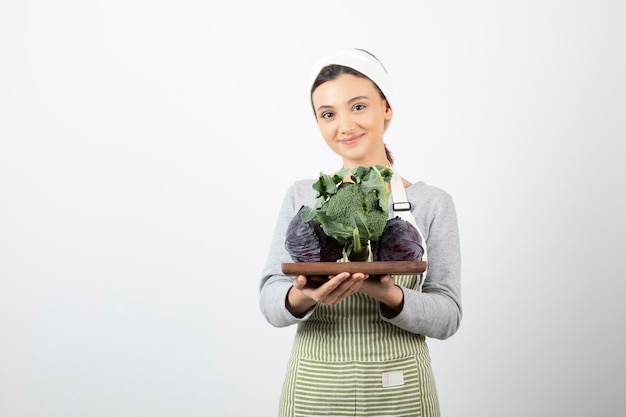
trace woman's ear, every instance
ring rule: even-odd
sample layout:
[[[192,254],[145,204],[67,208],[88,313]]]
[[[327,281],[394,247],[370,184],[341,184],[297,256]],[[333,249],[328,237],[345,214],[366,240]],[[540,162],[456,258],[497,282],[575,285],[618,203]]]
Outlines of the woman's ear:
[[[391,106],[385,101],[386,108],[385,111],[385,120],[391,120],[393,112]]]

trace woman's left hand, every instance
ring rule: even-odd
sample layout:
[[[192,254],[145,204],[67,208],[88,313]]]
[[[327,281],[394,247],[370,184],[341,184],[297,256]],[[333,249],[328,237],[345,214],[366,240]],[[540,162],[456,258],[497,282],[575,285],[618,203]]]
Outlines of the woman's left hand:
[[[376,299],[387,306],[391,310],[397,314],[402,310],[404,298],[404,294],[402,289],[395,285],[395,281],[391,275],[381,275],[376,277],[370,277],[364,281],[359,291]]]

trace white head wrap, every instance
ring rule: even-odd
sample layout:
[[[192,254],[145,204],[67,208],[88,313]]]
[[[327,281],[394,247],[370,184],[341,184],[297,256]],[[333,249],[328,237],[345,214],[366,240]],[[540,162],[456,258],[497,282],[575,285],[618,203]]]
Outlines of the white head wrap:
[[[361,49],[344,49],[333,52],[321,59],[313,68],[309,85],[310,88],[322,69],[326,66],[334,64],[349,67],[361,73],[366,76],[377,85],[384,95],[390,107],[392,107],[395,100],[393,92],[391,80],[386,70],[381,62],[371,54]]]

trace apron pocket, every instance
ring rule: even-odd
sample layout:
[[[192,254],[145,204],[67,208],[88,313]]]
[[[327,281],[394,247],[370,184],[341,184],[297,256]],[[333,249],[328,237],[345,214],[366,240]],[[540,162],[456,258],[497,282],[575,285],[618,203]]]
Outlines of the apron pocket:
[[[294,389],[295,416],[300,417],[336,416],[381,417],[409,416],[416,417],[422,416],[422,385],[415,356],[383,362],[329,362],[299,358]]]

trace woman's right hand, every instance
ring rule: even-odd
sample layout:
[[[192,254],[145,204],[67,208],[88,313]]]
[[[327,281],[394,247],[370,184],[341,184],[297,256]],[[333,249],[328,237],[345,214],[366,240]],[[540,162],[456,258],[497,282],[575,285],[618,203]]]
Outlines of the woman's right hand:
[[[336,275],[330,275],[326,281],[324,278],[300,275],[294,279],[292,287],[287,295],[286,304],[287,309],[295,316],[301,317],[305,315],[315,304],[320,303],[328,305],[333,305],[337,304],[360,289],[363,282],[368,276],[362,273],[357,273],[351,274],[347,272],[343,272]]]

